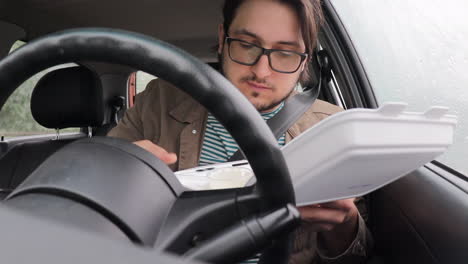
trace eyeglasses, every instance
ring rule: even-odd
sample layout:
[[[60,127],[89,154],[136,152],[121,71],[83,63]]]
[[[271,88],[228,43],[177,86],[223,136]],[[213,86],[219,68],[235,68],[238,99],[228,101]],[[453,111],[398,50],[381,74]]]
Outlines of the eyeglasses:
[[[275,71],[282,73],[293,73],[297,71],[303,61],[307,58],[307,54],[289,50],[275,49],[266,49],[249,42],[240,39],[232,38],[226,35],[226,41],[228,44],[228,51],[230,59],[240,64],[250,66],[255,65],[259,60],[262,55],[267,55],[270,67]]]

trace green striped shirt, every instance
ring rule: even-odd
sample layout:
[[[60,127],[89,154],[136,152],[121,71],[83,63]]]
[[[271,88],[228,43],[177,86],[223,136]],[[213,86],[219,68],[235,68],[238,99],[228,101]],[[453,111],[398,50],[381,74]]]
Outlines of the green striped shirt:
[[[218,120],[213,116],[209,112],[206,127],[199,163],[200,166],[218,163],[226,162],[239,148],[237,144],[230,134]],[[278,108],[271,112],[265,113],[261,113],[261,115],[265,121],[271,118],[283,108],[284,104],[283,101]],[[285,142],[285,133],[279,138],[278,142],[280,146],[284,146]]]

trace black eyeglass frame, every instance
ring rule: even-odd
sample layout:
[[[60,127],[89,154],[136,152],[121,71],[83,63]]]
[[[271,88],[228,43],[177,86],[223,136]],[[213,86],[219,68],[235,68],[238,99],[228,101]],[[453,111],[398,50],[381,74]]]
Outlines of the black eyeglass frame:
[[[266,55],[268,58],[269,65],[271,69],[275,71],[280,73],[291,74],[296,72],[300,67],[304,60],[308,57],[308,53],[303,53],[290,50],[278,49],[267,49],[247,41],[241,39],[233,38],[226,34],[225,41],[228,45],[228,53],[231,60],[242,65],[251,66],[255,65],[263,55]],[[250,63],[247,63],[236,60],[232,58],[230,46],[232,41],[237,41],[245,43],[261,49],[262,52],[258,55],[254,62]],[[296,69],[292,71],[281,71],[274,68],[271,61],[270,54],[273,52],[277,52],[275,51],[284,52],[288,52],[293,53],[298,55],[302,58],[301,59]]]

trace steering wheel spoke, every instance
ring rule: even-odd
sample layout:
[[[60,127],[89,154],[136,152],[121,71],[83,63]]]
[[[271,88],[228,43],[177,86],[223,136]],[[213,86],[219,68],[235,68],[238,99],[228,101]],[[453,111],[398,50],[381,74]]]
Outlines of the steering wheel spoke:
[[[199,246],[193,248],[183,256],[189,259],[194,259],[212,263],[236,263],[246,259],[258,253],[258,249],[262,249],[269,245],[275,237],[279,237],[288,233],[300,224],[300,212],[293,206],[289,204],[281,208],[265,213],[260,216],[256,215],[243,220],[228,228],[214,237],[204,242]],[[222,244],[222,250],[218,249]]]

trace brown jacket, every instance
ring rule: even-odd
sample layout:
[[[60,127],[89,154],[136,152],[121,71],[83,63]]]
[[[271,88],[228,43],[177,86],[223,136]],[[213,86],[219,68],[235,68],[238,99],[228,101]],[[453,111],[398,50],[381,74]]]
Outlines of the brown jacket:
[[[164,148],[168,151],[176,153],[178,157],[178,162],[170,166],[173,170],[180,170],[194,167],[198,165],[207,117],[207,110],[189,96],[167,82],[160,80],[153,80],[148,85],[146,89],[136,97],[135,106],[127,110],[123,118],[117,126],[109,132],[108,136],[122,138],[132,141],[147,139]],[[346,263],[357,263],[367,256],[372,243],[372,239],[361,217],[360,216],[357,237],[345,253],[333,258],[326,257],[325,251],[320,249],[320,245],[317,245],[316,233],[309,230],[305,224],[296,231],[296,239],[294,245],[294,255],[289,263],[321,263]],[[318,99],[312,106],[286,133],[286,143],[304,131],[330,115],[343,110],[338,107]]]

